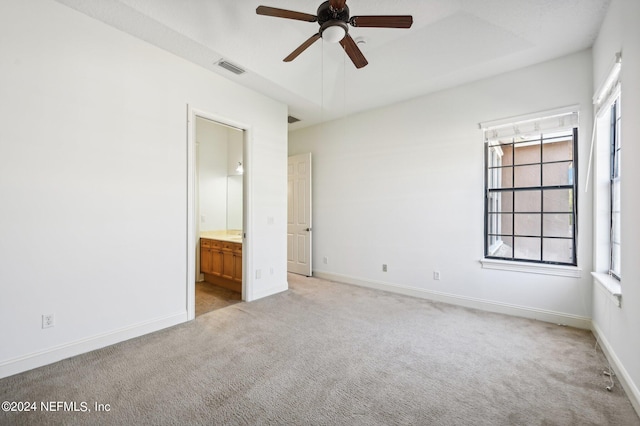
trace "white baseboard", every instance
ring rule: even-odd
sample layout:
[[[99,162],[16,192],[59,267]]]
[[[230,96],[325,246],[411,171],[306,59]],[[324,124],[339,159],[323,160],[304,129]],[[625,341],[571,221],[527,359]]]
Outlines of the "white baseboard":
[[[12,359],[0,363],[0,378],[6,377],[56,362],[68,358],[98,349],[133,338],[137,337],[179,324],[187,321],[187,311],[133,325],[110,332],[90,337],[76,341],[60,345],[37,352]]]
[[[538,320],[546,322],[565,325],[583,329],[591,330],[591,318],[551,311],[515,305],[474,298],[394,284],[361,279],[343,275],[314,271],[313,276],[328,280],[370,288],[426,299],[492,312]]]
[[[271,287],[263,290],[263,289],[257,290],[254,283],[254,290],[253,297],[247,300],[248,302],[255,301],[259,299],[280,293],[288,290],[288,282],[285,281],[284,283],[277,286]]]
[[[600,328],[594,322],[592,325],[592,330],[601,348],[609,362],[615,374],[625,391],[629,399],[637,414],[640,416],[640,391],[621,362]]]

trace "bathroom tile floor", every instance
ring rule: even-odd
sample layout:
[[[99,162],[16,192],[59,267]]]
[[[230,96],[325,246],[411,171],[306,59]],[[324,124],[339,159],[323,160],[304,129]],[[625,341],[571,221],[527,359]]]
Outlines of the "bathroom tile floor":
[[[195,289],[195,314],[198,316],[214,310],[222,308],[241,302],[241,294],[203,281],[204,282],[197,282]]]

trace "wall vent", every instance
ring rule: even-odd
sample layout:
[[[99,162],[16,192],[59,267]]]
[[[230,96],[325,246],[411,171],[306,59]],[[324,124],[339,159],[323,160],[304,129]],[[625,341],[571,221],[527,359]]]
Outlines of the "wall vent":
[[[226,60],[222,59],[220,59],[217,63],[217,65],[237,75],[241,75],[247,71],[238,66]]]
[[[297,118],[290,115],[288,117],[288,123],[290,124],[295,123],[300,121],[301,120]]]

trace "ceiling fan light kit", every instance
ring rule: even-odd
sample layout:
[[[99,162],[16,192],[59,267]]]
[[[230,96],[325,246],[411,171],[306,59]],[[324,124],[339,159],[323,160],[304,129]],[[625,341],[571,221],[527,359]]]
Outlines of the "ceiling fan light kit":
[[[323,40],[332,43],[337,43],[341,41],[346,35],[348,30],[346,24],[340,21],[329,21],[321,27],[321,31],[320,33]]]
[[[349,25],[353,27],[396,28],[410,28],[413,22],[412,15],[386,15],[358,16],[350,17],[349,10],[345,0],[330,0],[322,3],[318,8],[316,15],[265,6],[258,6],[255,13],[262,15],[311,22],[317,22],[320,26],[319,32],[313,35],[303,43],[283,60],[289,63],[320,38],[331,43],[339,43],[357,68],[365,67],[368,63],[354,39],[349,34]]]

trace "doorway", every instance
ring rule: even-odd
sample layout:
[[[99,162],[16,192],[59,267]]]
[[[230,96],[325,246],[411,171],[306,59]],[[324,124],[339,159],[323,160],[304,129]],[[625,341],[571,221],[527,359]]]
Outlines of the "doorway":
[[[247,130],[244,126],[189,108],[189,154],[188,175],[189,179],[188,204],[188,229],[189,239],[187,284],[187,311],[189,319],[202,314],[245,300],[246,285],[243,274],[248,256],[245,249],[247,230],[245,225],[247,213],[246,203],[247,197],[246,185],[248,170],[246,162]],[[222,268],[219,273],[211,267]],[[234,285],[224,287],[228,283]]]

